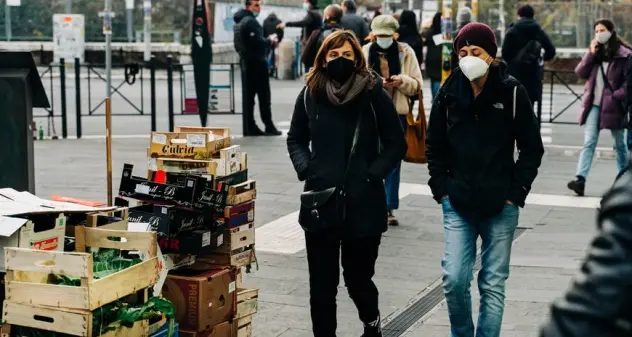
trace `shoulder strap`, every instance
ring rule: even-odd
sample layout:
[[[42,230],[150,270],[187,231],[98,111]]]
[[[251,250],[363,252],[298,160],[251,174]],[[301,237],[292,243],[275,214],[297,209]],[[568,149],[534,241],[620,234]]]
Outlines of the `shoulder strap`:
[[[364,113],[360,109],[357,119],[351,148],[349,154],[343,178],[342,184],[344,184],[348,178],[352,161],[357,149],[357,145],[359,137],[360,129],[363,118]]]
[[[611,85],[607,78],[607,76],[606,72],[603,67],[603,63],[599,63],[599,65],[603,80],[604,84],[608,89],[611,93],[614,93],[614,90]]]
[[[515,120],[516,114],[517,96],[517,92],[518,86],[516,85],[513,90],[513,120]]]
[[[306,113],[308,112],[307,101],[308,97],[308,93],[309,89],[306,85],[304,92],[304,106]]]

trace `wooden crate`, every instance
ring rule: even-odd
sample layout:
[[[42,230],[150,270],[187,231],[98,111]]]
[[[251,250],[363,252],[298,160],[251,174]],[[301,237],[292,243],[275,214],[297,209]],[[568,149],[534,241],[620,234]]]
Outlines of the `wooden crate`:
[[[253,223],[231,228],[227,228],[224,233],[224,243],[215,251],[218,253],[228,253],[244,248],[248,248],[255,244],[255,228]]]
[[[5,301],[4,304],[2,337],[5,337],[5,329],[7,329],[7,337],[10,336],[10,325],[21,326],[63,333],[75,336],[90,337],[97,337],[92,335],[92,313],[87,311],[68,309],[60,309]],[[146,320],[136,322],[131,328],[122,327],[116,330],[104,333],[98,337],[149,337],[149,322]]]
[[[102,229],[121,230],[128,230],[128,221],[129,211],[128,207],[120,207],[109,211],[101,212],[97,212],[86,214],[86,226],[89,227]],[[99,226],[97,225],[99,217],[118,217],[122,220]],[[71,225],[66,225],[66,237],[75,237],[75,226]]]
[[[258,288],[252,288],[248,289],[244,288],[237,288],[237,300],[236,319],[238,320],[251,315],[255,314],[258,310]]]
[[[255,255],[253,249],[247,249],[241,250],[233,251],[229,253],[216,253],[208,255],[203,256],[199,256],[195,258],[195,266],[201,266],[210,265],[228,267],[233,267],[237,268],[246,266],[250,264],[255,261]]]
[[[21,248],[5,248],[7,274],[5,279],[6,299],[13,302],[75,309],[92,310],[155,284],[158,278],[157,244],[155,232],[135,232],[99,229],[79,226],[76,229],[76,252],[41,251]],[[146,260],[131,267],[97,280],[93,276],[93,255],[85,252],[87,247],[98,248],[111,248],[129,251],[138,250],[146,253]],[[37,278],[44,274],[55,274],[81,278],[81,285],[77,287],[73,286],[47,284],[45,279]],[[124,238],[125,242],[112,240],[112,238]]]

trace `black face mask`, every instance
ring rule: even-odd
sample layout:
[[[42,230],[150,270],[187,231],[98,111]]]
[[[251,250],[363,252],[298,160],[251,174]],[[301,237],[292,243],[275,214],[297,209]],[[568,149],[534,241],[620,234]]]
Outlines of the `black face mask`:
[[[326,69],[330,77],[336,81],[341,84],[346,82],[355,70],[355,61],[341,56],[327,63]]]

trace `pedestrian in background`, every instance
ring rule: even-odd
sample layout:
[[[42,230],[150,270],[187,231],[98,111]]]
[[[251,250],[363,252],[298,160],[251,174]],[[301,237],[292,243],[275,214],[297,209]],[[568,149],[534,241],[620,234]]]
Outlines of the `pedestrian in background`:
[[[244,124],[244,136],[278,136],[282,134],[275,126],[272,119],[270,82],[268,70],[267,58],[271,48],[273,48],[277,41],[274,35],[268,38],[264,37],[262,26],[256,19],[261,10],[261,0],[246,0],[244,8],[235,13],[234,18],[235,25],[234,30],[234,46],[240,57],[240,63],[242,79],[242,85]],[[255,96],[258,97],[261,118],[265,126],[265,132],[256,125],[254,114]]]
[[[521,83],[526,88],[532,103],[541,102],[542,86],[542,78],[544,66],[544,61],[548,61],[554,58],[556,50],[549,38],[534,18],[535,12],[532,6],[528,5],[524,5],[519,8],[517,12],[519,20],[509,28],[504,39],[502,50],[503,61],[507,62],[509,74],[518,79]]]
[[[576,67],[575,71],[580,78],[587,80],[584,93],[583,108],[580,119],[580,125],[584,125],[584,142],[577,167],[576,178],[568,183],[567,187],[578,195],[583,196],[585,192],[585,185],[591,167],[599,136],[600,130],[609,129],[613,138],[617,161],[618,173],[626,167],[628,155],[625,136],[626,120],[626,111],[624,105],[626,94],[627,79],[626,75],[628,58],[632,55],[632,51],[618,38],[613,21],[607,20],[598,20],[594,26],[595,38],[591,41],[590,48]]]
[[[263,33],[265,38],[269,38],[275,34],[276,34],[277,46],[282,41],[284,34],[284,29],[278,28],[279,24],[282,22],[274,12],[269,15],[264,19],[263,26]],[[275,48],[270,48],[270,51],[268,55],[268,64],[269,68],[270,76],[274,75],[276,63]]]
[[[441,41],[443,38],[441,34],[441,12],[437,12],[432,19],[432,25],[422,33],[425,40],[425,44],[427,48],[425,62],[425,68],[427,77],[429,77],[431,85],[431,91],[433,100],[435,99],[441,86],[442,74],[442,45],[437,43],[437,41]]]
[[[338,5],[334,4],[326,7],[323,14],[324,18],[323,27],[312,32],[312,36],[308,40],[305,45],[301,55],[301,60],[309,69],[313,66],[318,52],[325,38],[332,33],[344,29],[341,24],[341,20],[343,16],[343,9]]]
[[[371,28],[375,41],[364,46],[363,52],[371,69],[381,76],[382,84],[394,102],[401,125],[405,132],[407,124],[406,117],[412,107],[411,98],[417,96],[422,87],[423,82],[420,68],[414,51],[409,45],[395,41],[394,36],[400,27],[396,19],[388,15],[381,15],[372,20]],[[386,196],[386,203],[388,214],[388,224],[394,226],[399,224],[394,214],[399,205],[399,196],[401,161],[386,178],[385,182]]]
[[[279,24],[278,27],[282,29],[286,27],[295,27],[302,28],[301,43],[303,49],[314,31],[320,29],[322,26],[322,17],[318,5],[318,0],[305,0],[303,4],[303,9],[307,11],[306,16],[302,20],[298,21],[293,21]],[[311,66],[311,64],[304,64],[305,72],[307,72]]]
[[[324,41],[313,67],[307,75],[306,86],[297,97],[287,140],[288,152],[299,179],[305,182],[305,191],[301,197],[299,222],[305,231],[307,257],[309,269],[310,307],[314,337],[336,337],[336,302],[341,262],[343,269],[343,277],[350,297],[358,309],[360,318],[364,325],[364,337],[382,337],[377,288],[372,280],[382,234],[387,230],[386,208],[383,181],[406,153],[406,143],[392,100],[383,89],[381,80],[367,67],[360,45],[352,32],[344,30],[332,33]]]
[[[630,300],[632,294],[632,174],[629,166],[601,201],[597,217],[597,233],[591,243],[580,269],[580,273],[573,281],[563,297],[553,302],[548,318],[541,331],[540,337],[608,337],[632,335],[632,309]]]
[[[427,155],[430,177],[429,184],[435,200],[442,205],[444,226],[445,252],[442,260],[443,286],[448,308],[452,337],[499,337],[504,310],[505,284],[508,277],[512,243],[519,216],[519,207],[524,207],[526,198],[536,177],[544,151],[537,120],[525,89],[517,80],[507,74],[506,64],[494,61],[497,50],[495,35],[490,27],[481,23],[470,23],[462,28],[453,43],[459,58],[459,66],[445,82],[432,106],[427,137]],[[473,322],[470,289],[477,252],[477,237],[481,237],[481,268],[477,278],[481,298],[477,326]],[[518,151],[518,160],[514,160],[515,146]]]
[[[369,33],[369,27],[367,22],[361,16],[356,13],[357,9],[356,4],[354,0],[347,0],[342,2],[342,7],[344,14],[340,22],[343,28],[349,30],[353,31],[360,43],[364,43],[365,40]]]
[[[419,66],[423,61],[423,44],[421,36],[419,32],[416,15],[413,11],[407,10],[403,10],[398,21],[399,21],[399,28],[397,31],[398,36],[397,41],[408,44],[414,52],[417,59]]]

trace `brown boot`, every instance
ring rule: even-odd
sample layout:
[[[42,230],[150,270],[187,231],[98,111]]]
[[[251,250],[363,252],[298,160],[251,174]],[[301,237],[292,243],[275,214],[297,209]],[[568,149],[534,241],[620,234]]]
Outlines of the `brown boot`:
[[[388,211],[388,220],[387,222],[389,226],[398,226],[399,224],[398,220],[395,217],[392,210],[390,211]]]

